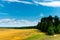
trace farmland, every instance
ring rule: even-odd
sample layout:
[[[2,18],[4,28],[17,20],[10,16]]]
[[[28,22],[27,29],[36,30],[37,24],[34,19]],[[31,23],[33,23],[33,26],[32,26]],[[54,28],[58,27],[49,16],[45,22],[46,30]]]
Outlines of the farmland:
[[[47,35],[44,33],[43,33],[36,29],[10,29],[2,28],[4,29],[0,29],[0,40],[60,40],[60,35],[59,34],[55,36],[51,36]]]

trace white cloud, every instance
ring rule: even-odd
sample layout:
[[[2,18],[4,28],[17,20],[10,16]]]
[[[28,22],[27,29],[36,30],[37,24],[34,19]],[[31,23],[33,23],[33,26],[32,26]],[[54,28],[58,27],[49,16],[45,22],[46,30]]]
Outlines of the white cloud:
[[[31,21],[25,20],[21,20],[9,19],[0,19],[0,27],[17,27],[28,26],[32,26],[37,25],[38,22],[34,21],[33,22]]]
[[[29,1],[22,1],[22,0],[2,0],[2,1],[6,1],[7,2],[10,3],[10,2],[18,2],[18,3],[24,3],[24,4],[34,4],[35,5],[38,6],[38,5],[49,6],[49,7],[60,7],[60,1],[56,1],[56,0],[45,0],[43,2],[39,2],[38,0],[32,0],[33,2],[29,2]],[[3,6],[2,4],[1,6]],[[34,2],[34,3],[33,3]]]
[[[31,2],[26,1],[14,0],[3,0],[1,1],[12,2],[17,2],[27,4],[34,4]]]
[[[56,1],[46,2],[39,2],[34,0],[34,2],[38,5],[39,4],[40,5],[52,7],[60,7],[60,1]]]
[[[14,2],[18,2],[20,0],[1,0],[3,1]]]
[[[17,2],[28,4],[34,4],[32,2],[24,1],[19,1]]]
[[[53,0],[43,0],[46,1],[55,1]]]

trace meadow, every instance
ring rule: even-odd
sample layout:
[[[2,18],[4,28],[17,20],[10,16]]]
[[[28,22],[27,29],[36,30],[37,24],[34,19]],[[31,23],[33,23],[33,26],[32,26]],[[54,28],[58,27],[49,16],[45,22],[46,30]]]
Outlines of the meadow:
[[[56,34],[56,36],[51,36],[44,34],[46,33],[41,32],[37,29],[13,29],[1,28],[0,31],[0,40],[60,40],[60,34]]]

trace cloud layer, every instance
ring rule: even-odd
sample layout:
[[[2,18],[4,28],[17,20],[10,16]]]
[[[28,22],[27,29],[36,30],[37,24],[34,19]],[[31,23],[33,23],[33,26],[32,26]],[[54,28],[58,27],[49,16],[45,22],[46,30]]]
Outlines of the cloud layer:
[[[33,21],[24,20],[20,20],[10,19],[0,19],[0,27],[17,27],[28,26],[32,26],[37,25],[37,22],[35,21],[31,22]]]
[[[39,2],[34,0],[35,3],[43,6],[55,7],[60,7],[60,1],[56,1],[46,2]]]
[[[55,0],[45,0],[42,2],[41,2],[37,0],[32,0],[33,2],[26,1],[18,0],[3,0],[1,1],[10,2],[17,2],[26,4],[30,4],[39,5],[52,7],[60,7],[60,1],[55,1],[57,0],[53,1]],[[1,6],[3,6],[2,4]]]
[[[17,2],[27,4],[34,4],[31,2],[26,1],[14,0],[3,0],[1,1],[10,2]]]

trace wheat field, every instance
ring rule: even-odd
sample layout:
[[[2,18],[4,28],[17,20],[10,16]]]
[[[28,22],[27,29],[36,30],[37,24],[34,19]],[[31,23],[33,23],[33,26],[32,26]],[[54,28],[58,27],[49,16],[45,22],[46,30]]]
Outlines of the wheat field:
[[[44,33],[36,29],[0,29],[0,40],[60,40],[60,34],[56,34],[56,36],[51,36],[47,35]]]
[[[36,29],[0,29],[0,40],[25,40],[29,37],[33,35],[42,34],[41,32],[40,32]]]

